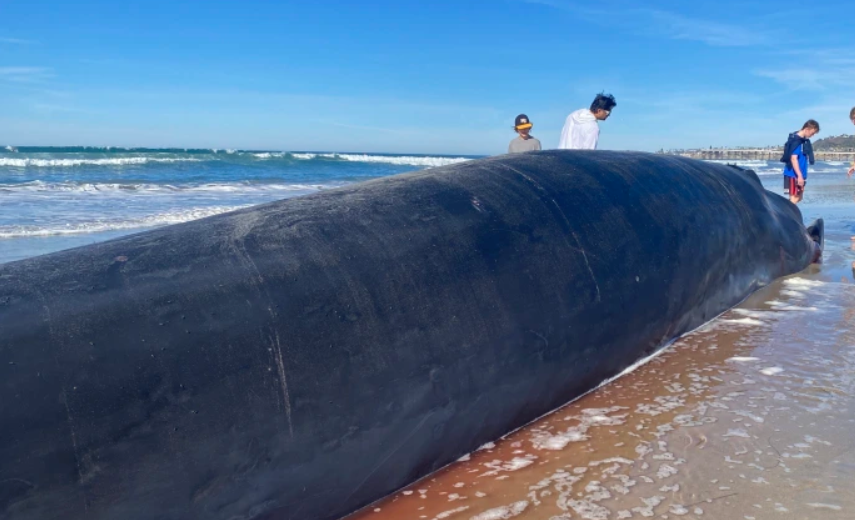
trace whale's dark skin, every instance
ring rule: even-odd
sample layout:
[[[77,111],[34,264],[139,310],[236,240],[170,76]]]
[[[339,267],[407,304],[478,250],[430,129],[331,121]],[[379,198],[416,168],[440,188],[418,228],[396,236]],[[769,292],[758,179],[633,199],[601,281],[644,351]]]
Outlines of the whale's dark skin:
[[[11,520],[238,520],[329,520],[349,514],[588,391],[685,332],[715,317],[773,279],[805,269],[817,251],[794,204],[764,190],[753,172],[681,158],[634,153],[552,151],[491,158],[378,180],[159,229],[77,249],[0,265],[0,518]]]

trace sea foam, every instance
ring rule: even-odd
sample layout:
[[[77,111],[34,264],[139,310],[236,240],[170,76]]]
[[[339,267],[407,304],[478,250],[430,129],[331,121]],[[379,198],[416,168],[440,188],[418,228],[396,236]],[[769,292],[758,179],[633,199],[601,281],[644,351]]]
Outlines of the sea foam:
[[[86,234],[110,231],[146,228],[181,223],[235,210],[247,206],[213,206],[201,208],[190,208],[181,210],[169,211],[137,218],[118,220],[98,220],[60,225],[46,226],[22,225],[0,226],[0,239],[9,239],[29,237],[39,237]]]
[[[0,167],[35,168],[47,168],[89,166],[113,166],[140,165],[150,163],[200,162],[202,159],[194,158],[182,158],[148,157],[142,157],[87,158],[72,158],[52,159],[30,158],[4,158],[0,157]]]

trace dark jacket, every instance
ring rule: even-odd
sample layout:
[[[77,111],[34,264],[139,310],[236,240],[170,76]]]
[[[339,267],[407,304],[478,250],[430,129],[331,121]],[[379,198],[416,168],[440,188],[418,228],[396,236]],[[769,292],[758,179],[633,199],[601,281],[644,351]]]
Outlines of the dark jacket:
[[[790,134],[784,148],[784,152],[781,161],[786,164],[790,164],[790,158],[798,147],[798,146],[803,144],[803,152],[805,156],[807,156],[810,165],[815,164],[815,160],[811,142],[809,139],[799,136],[797,132],[795,132]]]

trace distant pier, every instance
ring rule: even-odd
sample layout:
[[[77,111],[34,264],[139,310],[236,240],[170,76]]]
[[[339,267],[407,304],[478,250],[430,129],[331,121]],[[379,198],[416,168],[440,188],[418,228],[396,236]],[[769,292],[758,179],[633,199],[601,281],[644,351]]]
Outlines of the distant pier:
[[[776,161],[780,160],[783,150],[780,148],[776,149],[704,149],[694,150],[660,151],[660,153],[683,156],[697,159],[712,160],[757,160]],[[816,160],[825,161],[850,161],[855,160],[855,149],[842,151],[815,151],[815,156]]]

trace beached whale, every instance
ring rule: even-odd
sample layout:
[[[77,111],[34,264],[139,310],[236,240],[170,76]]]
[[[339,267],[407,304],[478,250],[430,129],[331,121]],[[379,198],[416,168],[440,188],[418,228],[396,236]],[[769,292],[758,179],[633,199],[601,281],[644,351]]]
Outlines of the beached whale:
[[[682,158],[635,153],[553,151],[492,158],[377,180],[0,266],[0,518],[10,520],[335,519],[366,505],[592,389],[685,332],[709,320],[773,279],[805,269],[815,255],[822,227],[805,230],[797,207],[763,189],[754,172]]]

